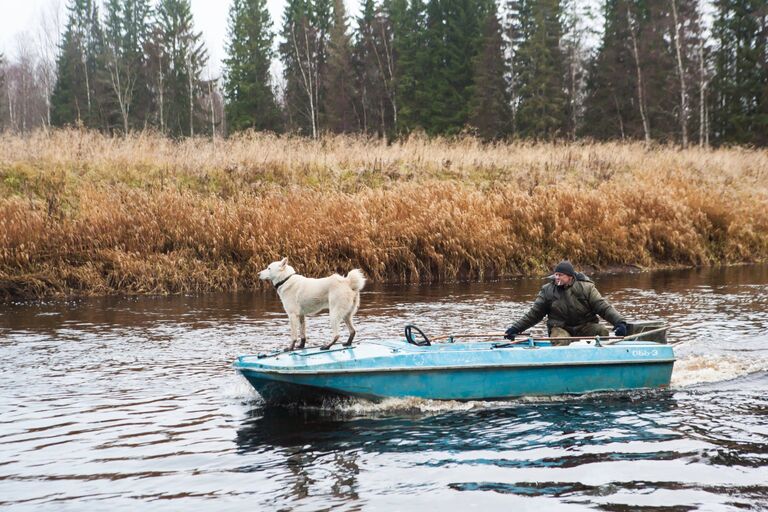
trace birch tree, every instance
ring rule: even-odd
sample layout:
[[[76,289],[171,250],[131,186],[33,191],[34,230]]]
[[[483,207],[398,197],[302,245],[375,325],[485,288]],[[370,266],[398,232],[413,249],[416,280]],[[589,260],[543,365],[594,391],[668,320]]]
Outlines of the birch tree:
[[[320,79],[325,57],[324,51],[325,45],[323,39],[325,34],[319,23],[321,18],[315,11],[315,7],[311,2],[304,0],[289,0],[285,8],[282,34],[283,40],[280,45],[280,54],[283,64],[285,87],[285,103],[290,127],[316,139],[319,133],[320,111]]]
[[[105,39],[105,73],[112,99],[117,106],[120,116],[123,133],[128,133],[134,123],[140,124],[144,117],[143,113],[136,115],[134,107],[137,97],[148,93],[145,48],[149,38],[149,23],[150,7],[147,0],[108,0],[106,4]]]
[[[629,2],[626,6],[627,25],[629,30],[630,40],[630,47],[633,58],[634,68],[636,75],[636,85],[637,103],[642,122],[645,143],[650,145],[651,141],[650,125],[646,109],[645,94],[643,80],[643,71],[641,65],[641,61],[638,42],[637,27],[636,21],[630,10]]]

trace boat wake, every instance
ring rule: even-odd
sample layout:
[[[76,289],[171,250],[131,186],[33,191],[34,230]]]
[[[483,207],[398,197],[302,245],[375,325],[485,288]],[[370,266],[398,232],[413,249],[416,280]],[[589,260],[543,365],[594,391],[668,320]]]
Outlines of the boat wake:
[[[738,356],[719,354],[708,354],[706,355],[689,355],[678,358],[675,364],[671,381],[672,388],[680,388],[700,384],[731,380],[755,373],[768,371],[768,358],[762,357],[746,358],[742,355]]]
[[[313,408],[323,411],[352,416],[384,415],[395,413],[399,415],[410,415],[439,414],[448,412],[477,411],[488,409],[497,410],[506,407],[514,408],[521,405],[562,403],[569,402],[589,401],[599,397],[604,400],[608,397],[615,397],[631,401],[637,400],[644,401],[650,395],[666,392],[658,389],[633,390],[589,393],[574,395],[534,396],[494,401],[475,400],[471,401],[439,400],[422,399],[413,397],[403,398],[391,398],[376,402],[369,401],[362,399],[345,399],[337,401],[328,401],[321,406]]]

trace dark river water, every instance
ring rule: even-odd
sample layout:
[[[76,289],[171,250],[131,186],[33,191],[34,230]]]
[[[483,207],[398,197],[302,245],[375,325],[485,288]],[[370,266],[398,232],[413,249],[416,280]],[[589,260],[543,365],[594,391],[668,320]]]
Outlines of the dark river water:
[[[323,408],[265,408],[257,395],[230,366],[237,355],[278,349],[288,343],[288,324],[274,291],[198,297],[123,298],[35,302],[0,306],[0,509],[65,511],[70,510],[425,510],[607,510],[612,511],[767,510],[768,502],[768,265],[712,269],[594,276],[601,291],[629,319],[666,319],[673,327],[669,335],[678,356],[669,391],[501,402],[444,402],[397,400],[376,404],[363,401]],[[365,288],[357,320],[359,341],[400,337],[403,325],[414,322],[429,334],[498,331],[528,308],[543,280],[522,279],[495,283]],[[330,334],[327,314],[308,320],[310,345],[324,343]]]

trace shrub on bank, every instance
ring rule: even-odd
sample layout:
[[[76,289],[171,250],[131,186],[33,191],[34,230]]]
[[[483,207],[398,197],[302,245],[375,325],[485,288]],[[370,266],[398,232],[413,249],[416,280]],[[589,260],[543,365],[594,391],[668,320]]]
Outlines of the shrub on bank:
[[[252,134],[224,141],[174,141],[145,134],[118,140],[92,132],[56,131],[24,138],[3,135],[0,143],[0,294],[6,297],[58,294],[157,293],[200,292],[258,286],[256,273],[269,262],[287,254],[301,273],[316,276],[360,266],[372,280],[406,282],[426,280],[483,279],[540,272],[564,256],[586,267],[696,265],[766,260],[768,256],[768,155],[765,151],[652,148],[632,144],[501,144],[486,146],[472,139],[444,140],[411,139],[391,146],[367,139],[336,137],[315,141]]]

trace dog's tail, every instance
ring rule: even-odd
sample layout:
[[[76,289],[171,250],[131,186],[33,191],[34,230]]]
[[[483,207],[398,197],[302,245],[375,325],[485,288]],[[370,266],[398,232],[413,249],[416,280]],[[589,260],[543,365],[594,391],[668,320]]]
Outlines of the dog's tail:
[[[355,291],[359,291],[363,289],[366,279],[364,275],[360,269],[353,269],[347,274],[346,279],[349,280],[351,289]]]

